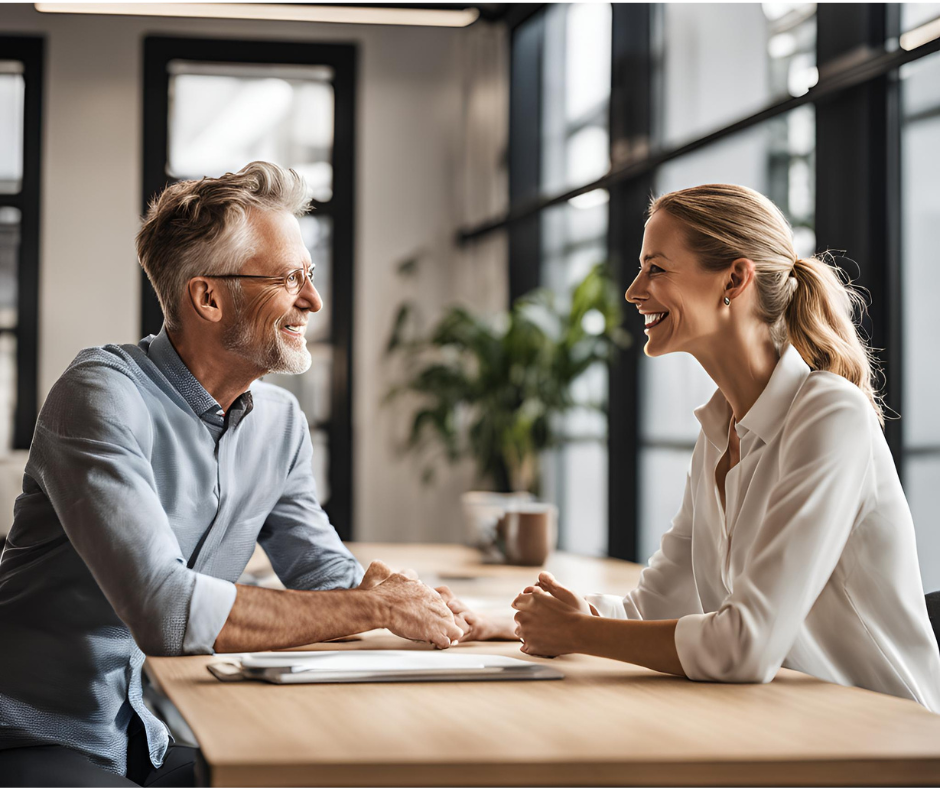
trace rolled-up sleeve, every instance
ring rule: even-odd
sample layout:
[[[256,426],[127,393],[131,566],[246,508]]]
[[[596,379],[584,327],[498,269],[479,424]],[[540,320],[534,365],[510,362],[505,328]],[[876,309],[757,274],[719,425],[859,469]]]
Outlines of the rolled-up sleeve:
[[[236,599],[237,591],[233,583],[207,575],[197,573],[190,603],[188,620],[183,645],[183,653],[190,654],[214,654],[214,644],[226,622]]]
[[[210,651],[214,627],[222,628],[225,594],[235,594],[221,588],[224,581],[201,577],[188,568],[159,498],[149,455],[153,442],[152,425],[136,385],[125,373],[103,364],[85,363],[70,369],[52,389],[38,420],[29,461],[32,472],[49,499],[68,538],[120,619],[127,625],[140,648],[149,655],[169,656]],[[204,617],[191,615],[207,600],[211,611]],[[192,617],[195,625],[190,633],[187,626]]]
[[[807,392],[796,413],[789,416],[781,438],[780,478],[771,495],[743,573],[735,580],[733,591],[715,612],[685,616],[678,621],[675,638],[679,660],[690,679],[730,682],[767,682],[773,679],[791,649],[806,618],[836,568],[855,523],[864,517],[872,470],[871,429],[878,429],[873,410],[861,391],[841,388]]]
[[[636,589],[622,597],[605,594],[588,595],[586,599],[595,607],[601,616],[612,618],[640,620],[668,620],[703,611],[695,583],[692,565],[692,521],[693,498],[690,478],[687,474],[682,506],[672,522],[672,526],[662,539],[660,547],[649,560],[649,564],[642,572]]]
[[[294,400],[293,422],[296,426],[295,432],[297,447],[283,492],[267,518],[258,539],[279,578],[287,588],[298,590],[348,589],[357,586],[365,573],[359,563],[342,542],[318,500],[312,466],[312,444],[305,418]]]

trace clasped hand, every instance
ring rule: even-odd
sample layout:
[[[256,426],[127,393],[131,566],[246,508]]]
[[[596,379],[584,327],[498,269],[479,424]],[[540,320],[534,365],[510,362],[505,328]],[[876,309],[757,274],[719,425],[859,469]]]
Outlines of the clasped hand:
[[[585,617],[596,613],[584,598],[558,583],[549,572],[541,572],[537,583],[524,589],[513,601],[512,607],[518,611],[515,615],[515,635],[522,641],[521,652],[536,656],[553,657],[576,651],[579,640],[578,629]]]

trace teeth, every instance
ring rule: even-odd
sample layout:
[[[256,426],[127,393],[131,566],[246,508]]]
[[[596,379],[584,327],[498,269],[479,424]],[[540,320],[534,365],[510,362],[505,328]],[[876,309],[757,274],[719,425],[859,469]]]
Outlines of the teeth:
[[[657,322],[668,313],[650,313],[644,315],[645,321],[645,325],[648,326],[653,323]]]

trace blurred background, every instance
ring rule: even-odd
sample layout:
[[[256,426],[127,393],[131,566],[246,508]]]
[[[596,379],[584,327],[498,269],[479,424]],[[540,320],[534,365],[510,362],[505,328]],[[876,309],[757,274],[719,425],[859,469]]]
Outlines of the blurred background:
[[[309,325],[312,368],[304,376],[271,378],[296,393],[309,419],[320,495],[342,537],[361,541],[456,542],[466,539],[459,498],[467,490],[499,487],[498,478],[481,476],[467,451],[425,481],[418,454],[405,450],[412,425],[408,402],[384,402],[403,365],[386,348],[402,303],[418,304],[426,331],[447,308],[460,304],[498,333],[513,302],[540,287],[554,293],[561,311],[571,305],[572,289],[603,262],[621,294],[636,270],[649,196],[705,182],[736,182],[766,193],[789,216],[800,254],[840,249],[845,268],[872,296],[866,328],[884,366],[886,403],[900,415],[885,430],[912,509],[926,590],[940,588],[940,412],[931,403],[940,388],[940,327],[932,317],[940,281],[940,3],[538,4],[355,6],[213,6],[214,19],[191,16],[184,6],[86,5],[87,14],[57,4],[0,5],[0,532],[8,529],[36,416],[50,388],[80,348],[134,341],[161,328],[160,309],[136,262],[133,243],[146,202],[170,181],[235,171],[256,158],[275,161],[305,175],[316,210],[300,221],[326,307]],[[573,552],[646,561],[678,509],[698,424],[692,413],[715,388],[690,356],[645,359],[637,315],[625,314],[613,365],[595,361],[570,387],[570,406],[551,417],[553,445],[538,451],[534,489],[559,507],[560,545]],[[605,327],[584,316],[586,336]]]

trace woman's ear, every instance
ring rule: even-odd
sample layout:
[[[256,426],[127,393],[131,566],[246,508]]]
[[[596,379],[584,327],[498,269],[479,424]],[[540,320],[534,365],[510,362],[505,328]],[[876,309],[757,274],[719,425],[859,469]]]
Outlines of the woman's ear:
[[[731,299],[738,297],[749,287],[754,280],[755,276],[755,265],[753,261],[747,258],[738,258],[732,264],[729,273],[725,288],[725,296]]]

